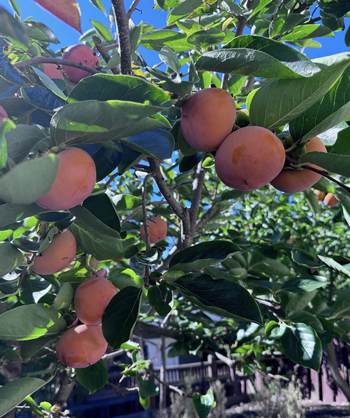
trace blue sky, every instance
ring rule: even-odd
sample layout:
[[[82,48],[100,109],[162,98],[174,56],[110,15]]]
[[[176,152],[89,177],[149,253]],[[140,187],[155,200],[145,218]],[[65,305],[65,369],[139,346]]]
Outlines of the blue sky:
[[[60,44],[53,46],[53,49],[63,48],[77,43],[80,36],[78,32],[56,18],[36,4],[33,0],[17,0],[19,6],[21,10],[22,19],[32,16],[37,21],[41,21],[50,27],[60,41]],[[322,44],[322,48],[307,48],[305,52],[309,58],[316,58],[343,52],[349,51],[345,44],[344,39],[346,31],[341,31],[335,34],[335,38],[330,37],[322,38],[315,38]],[[135,24],[139,24],[141,20],[151,24],[158,28],[165,26],[166,22],[167,13],[160,10],[153,9],[154,4],[153,0],[141,0],[138,7],[140,11],[136,10],[132,17]],[[109,27],[108,17],[96,8],[87,0],[78,0],[82,15],[82,29],[83,33],[92,28],[90,20],[98,20]],[[142,46],[140,51],[149,65],[153,65],[159,62],[158,53],[144,49]],[[5,7],[8,11],[13,12],[8,0],[0,0],[0,5]],[[109,13],[111,2],[110,0],[102,0],[108,14]],[[131,4],[133,0],[125,0],[126,10]],[[350,24],[346,18],[346,27]]]

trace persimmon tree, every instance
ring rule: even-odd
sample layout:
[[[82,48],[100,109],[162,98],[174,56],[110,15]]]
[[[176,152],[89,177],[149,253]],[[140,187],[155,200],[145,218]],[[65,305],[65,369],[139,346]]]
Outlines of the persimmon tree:
[[[307,58],[307,49],[320,46],[314,39],[333,35],[334,31],[344,30],[350,5],[335,1],[314,2],[250,0],[246,1],[156,0],[154,6],[167,12],[167,26],[159,29],[143,21],[137,26],[131,21],[135,9],[144,5],[136,0],[126,12],[123,0],[112,0],[108,28],[103,19],[91,21],[92,29],[81,35],[78,47],[56,52],[51,49],[59,40],[45,23],[22,19],[16,0],[10,1],[15,16],[0,6],[0,278],[0,350],[0,414],[12,417],[17,407],[31,408],[35,414],[60,416],[76,379],[92,393],[108,383],[108,372],[103,361],[104,339],[108,344],[107,356],[128,351],[133,361],[122,373],[137,378],[140,403],[147,409],[150,397],[158,394],[159,385],[168,384],[152,374],[133,336],[135,326],[148,324],[175,338],[169,355],[211,354],[249,375],[264,368],[264,356],[276,349],[295,363],[319,371],[323,350],[328,350],[332,376],[350,400],[350,390],[340,376],[334,354],[333,337],[349,342],[349,246],[350,204],[348,180],[350,176],[349,115],[350,54],[346,52],[313,60]],[[192,114],[189,97],[197,91],[211,88],[227,90],[233,133],[226,132],[230,138],[242,138],[239,147],[216,148],[192,148],[182,131],[181,118]],[[279,159],[285,151],[285,163],[277,169],[295,173],[317,173],[314,190],[334,194],[340,204],[331,208],[319,202],[312,187],[294,195],[279,192],[268,183],[276,176],[274,162],[263,140],[244,142],[245,132],[264,132],[279,149]],[[71,206],[59,195],[72,187],[73,179],[60,179],[60,153],[79,147],[91,156],[96,168],[96,185]],[[74,308],[74,292],[80,284],[91,278],[107,279],[118,291],[103,310],[102,324],[82,325]],[[52,274],[39,273],[33,266],[68,229],[77,243],[73,262],[63,253],[66,265]],[[221,182],[215,170],[227,170],[220,177],[231,177],[226,161],[233,149],[240,148],[238,161],[241,172],[251,172],[258,181],[268,173],[275,173],[254,190],[237,190]],[[35,0],[60,19],[80,31],[80,16],[76,1],[64,1],[59,9],[53,0]],[[202,137],[220,121],[219,103],[202,101],[203,119],[195,111]],[[67,351],[66,339],[83,345],[90,335],[99,335],[98,355],[93,361],[84,357],[84,350]],[[205,418],[213,407],[213,394],[192,395],[199,417]],[[56,395],[39,405],[35,393],[50,382],[60,387]],[[147,62],[138,49],[139,45],[159,53],[159,65]],[[318,136],[327,150],[307,152],[306,143]],[[48,192],[63,203],[63,210],[46,208]],[[72,162],[72,178],[82,169]],[[101,1],[91,1],[101,11],[106,12]],[[214,159],[217,150],[225,165]],[[346,32],[344,46],[350,43]],[[193,125],[189,130],[197,139]]]

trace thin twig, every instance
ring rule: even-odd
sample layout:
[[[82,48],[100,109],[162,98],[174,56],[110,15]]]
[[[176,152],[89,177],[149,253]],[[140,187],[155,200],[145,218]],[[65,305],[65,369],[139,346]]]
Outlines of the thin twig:
[[[149,369],[147,368],[145,369],[148,374],[152,376],[161,384],[176,392],[183,397],[191,398],[192,400],[193,396],[191,395],[189,395],[180,389],[176,386],[170,385],[163,381],[154,373]]]
[[[127,13],[126,14],[128,19],[130,19],[132,14],[136,9],[138,4],[141,1],[139,0],[134,0]]]
[[[145,234],[145,238],[146,250],[147,252],[151,250],[148,221],[146,205],[146,188],[148,179],[151,178],[151,174],[147,174],[145,178],[144,179],[142,193],[142,203],[143,221],[143,226]],[[150,288],[149,287],[150,272],[150,268],[147,264],[145,267],[144,276],[144,284],[146,289]]]
[[[14,66],[18,69],[23,69],[28,66],[32,66],[37,64],[50,63],[58,65],[64,65],[80,69],[88,72],[92,74],[100,74],[100,72],[96,70],[96,69],[83,64],[80,62],[76,62],[69,60],[50,57],[36,57],[30,59],[15,63]]]
[[[202,165],[202,162],[200,162],[197,167],[196,172],[196,177],[193,183],[193,189],[191,203],[190,214],[191,234],[194,235],[196,228],[196,222],[198,217],[200,202],[201,204],[203,186],[205,177],[205,171]]]
[[[121,64],[121,73],[125,75],[132,75],[131,56],[131,48],[129,30],[128,21],[129,19],[125,11],[124,0],[112,0],[112,4],[114,15],[115,20],[118,30],[119,42],[120,46]]]

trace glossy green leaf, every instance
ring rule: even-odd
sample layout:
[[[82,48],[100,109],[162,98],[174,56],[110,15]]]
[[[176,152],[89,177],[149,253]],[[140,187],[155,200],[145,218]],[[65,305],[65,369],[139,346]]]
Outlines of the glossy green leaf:
[[[23,24],[16,19],[4,8],[0,5],[0,34],[1,36],[13,38],[25,46],[28,46],[28,39],[26,33],[25,33]]]
[[[172,290],[168,288],[163,280],[159,285],[150,287],[148,291],[148,301],[154,308],[158,314],[164,317],[171,311],[173,302],[173,294]]]
[[[56,44],[60,43],[59,41],[49,27],[48,27],[44,24],[40,22],[31,21],[29,22],[25,22],[24,25],[24,29],[28,37],[34,40],[44,42],[49,44],[52,43]]]
[[[27,157],[29,153],[35,145],[45,138],[45,132],[36,125],[26,125],[18,124],[15,129],[11,131],[6,134],[6,138],[8,143],[8,156],[17,164],[22,161]]]
[[[208,389],[206,395],[201,395],[197,393],[193,394],[193,403],[196,411],[199,417],[200,418],[207,418],[213,406],[214,402],[214,397],[211,389]]]
[[[194,270],[215,264],[225,260],[229,255],[238,251],[240,247],[228,241],[223,241],[217,240],[217,241],[201,243],[181,251],[174,255],[169,265],[170,270]]]
[[[303,163],[312,163],[328,171],[342,175],[346,177],[350,177],[350,155],[329,154],[322,152],[310,152],[303,155],[299,160]]]
[[[108,371],[104,362],[101,358],[98,362],[85,368],[76,368],[75,371],[79,383],[83,385],[88,390],[90,394],[95,392],[103,388],[106,383],[108,379]]]
[[[83,207],[85,208],[104,224],[118,232],[120,232],[121,227],[119,218],[115,207],[111,201],[107,194],[103,193],[88,197],[83,203]]]
[[[0,317],[0,338],[6,340],[15,340],[20,341],[25,340],[36,339],[42,336],[56,335],[66,329],[67,323],[58,311],[46,305],[37,303],[39,304],[24,305],[17,307],[3,313]]]
[[[109,271],[108,278],[118,289],[122,289],[125,287],[130,287],[130,286],[138,288],[142,287],[143,283],[142,279],[131,269],[127,268],[114,268]]]
[[[333,311],[333,317],[338,318],[344,318],[349,317],[350,313],[350,289],[348,288],[344,288],[338,295],[334,304]]]
[[[316,290],[305,292],[301,294],[295,294],[291,296],[289,300],[284,309],[285,313],[287,314],[293,311],[297,310],[301,310],[305,309],[308,305],[318,293],[318,292],[317,288]]]
[[[210,276],[206,274],[187,274],[169,282],[178,289],[184,297],[197,305],[206,311],[214,313],[220,316],[246,321],[252,321],[258,323],[262,322],[261,316],[259,308],[254,299],[247,290],[235,282],[224,279],[219,279],[215,280]],[[168,278],[165,275],[165,280]]]
[[[47,381],[33,377],[24,377],[15,380],[6,384],[0,388],[0,417],[5,415],[19,404],[25,400],[25,398],[35,392],[42,387],[47,383]]]
[[[328,36],[334,36],[331,29],[321,25],[317,24],[309,24],[295,27],[290,33],[282,36],[280,41],[286,41],[288,42],[297,41],[319,37]]]
[[[159,393],[159,387],[151,380],[147,380],[143,378],[139,372],[137,372],[136,375],[137,380],[139,387],[139,393],[141,398],[144,399],[154,396],[158,395]]]
[[[84,207],[76,206],[70,210],[71,212],[76,218],[74,222],[70,227],[71,232],[73,233],[79,246],[85,251],[93,255],[99,260],[104,260],[118,258],[122,257],[124,249],[118,232],[103,223]]]
[[[91,277],[93,271],[89,268],[84,266],[80,266],[67,271],[65,271],[61,273],[56,278],[60,281],[58,282],[69,283],[80,283],[87,279]]]
[[[8,273],[14,270],[16,266],[20,265],[24,260],[23,254],[12,244],[9,242],[0,242],[0,277],[2,277]]]
[[[194,45],[198,48],[207,48],[212,45],[216,45],[222,43],[225,38],[225,33],[219,29],[215,28],[210,28],[202,31],[198,31],[188,36],[187,42]]]
[[[178,58],[173,50],[168,46],[165,46],[160,50],[159,55],[160,59],[170,68],[175,72],[179,72],[180,71],[181,65]]]
[[[21,351],[21,356],[23,360],[29,360],[44,347],[48,345],[55,337],[49,336],[45,337],[45,336],[33,340],[29,340],[23,341],[20,343]]]
[[[169,13],[167,20],[167,25],[170,25],[180,19],[185,17],[192,13],[192,12],[203,4],[203,0],[186,0],[182,2]]]
[[[302,323],[295,323],[288,326],[286,331],[280,339],[284,353],[289,359],[304,367],[310,368],[314,370],[319,371],[322,359],[322,345],[319,338],[312,328]]]
[[[290,132],[294,140],[301,140],[301,142],[305,142],[317,135],[326,131],[344,120],[348,117],[350,110],[350,93],[347,88],[350,81],[350,70],[348,67],[337,81],[322,99],[317,102],[296,119],[290,122],[289,126]]]
[[[170,106],[171,102],[166,103],[159,106],[114,100],[105,102],[94,100],[88,100],[83,102],[71,103],[65,106],[52,117],[51,124],[51,137],[57,145],[64,143],[68,145],[76,145],[92,143],[99,143],[107,141],[131,136],[152,129],[144,119]],[[161,123],[155,120],[152,121],[154,128],[162,127]]]
[[[28,205],[14,204],[2,204],[0,207],[0,228],[22,219],[35,215],[42,212],[47,212],[48,210],[41,207],[35,204]]]
[[[329,57],[317,59],[313,61],[321,68],[321,71],[306,79],[300,79],[286,80],[282,79],[276,80],[272,80],[263,85],[255,94],[250,105],[250,117],[252,125],[261,126],[270,129],[282,126],[286,123],[296,118],[324,96],[330,87],[348,66],[350,62],[348,53],[343,53]],[[289,100],[291,96],[294,100]]]
[[[290,279],[282,283],[281,290],[288,291],[294,293],[301,293],[308,292],[324,287],[328,285],[328,280],[326,277],[318,276],[301,276],[299,277]]]
[[[282,323],[278,323],[275,321],[270,321],[266,326],[265,330],[265,334],[266,338],[272,340],[281,338],[285,332],[287,328],[285,323],[281,322]]]
[[[324,330],[322,324],[318,318],[316,316],[309,312],[302,310],[298,310],[291,312],[289,315],[289,319],[293,321],[294,322],[303,323],[314,329],[315,331],[319,332],[323,332]]]
[[[101,36],[105,41],[109,42],[113,42],[113,38],[111,33],[109,29],[102,23],[98,21],[94,20],[91,20],[91,23],[96,30],[96,31],[100,37]]]
[[[55,156],[51,155],[35,160],[26,161],[18,165],[0,178],[0,199],[1,199],[8,203],[17,204],[30,204],[47,193],[50,189],[55,179],[58,168],[59,158]]]
[[[142,289],[134,287],[125,287],[116,294],[111,300],[104,312],[102,319],[102,328],[104,336],[110,346],[114,349],[120,348],[121,345],[130,339],[134,327],[137,320],[140,307],[142,293]]]
[[[74,290],[73,286],[69,283],[64,283],[60,289],[52,304],[52,308],[60,310],[63,309],[68,309],[71,304],[73,300],[74,294]]]
[[[168,29],[154,29],[147,32],[142,35],[141,45],[147,48],[152,50],[159,51],[166,45],[172,48],[176,52],[180,52],[192,49],[193,46],[187,42],[187,35],[183,33],[178,32]]]
[[[20,18],[21,16],[21,14],[19,6],[17,2],[17,0],[9,0],[9,2],[11,5],[11,6],[15,12]]]

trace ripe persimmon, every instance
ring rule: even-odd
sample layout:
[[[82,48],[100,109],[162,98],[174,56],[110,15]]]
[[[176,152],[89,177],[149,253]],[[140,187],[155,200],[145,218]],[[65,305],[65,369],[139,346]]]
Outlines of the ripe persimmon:
[[[278,190],[288,193],[294,193],[303,191],[312,186],[323,176],[306,168],[297,170],[286,168],[281,171],[276,178],[271,181],[271,185]],[[306,152],[318,151],[319,152],[327,152],[325,147],[320,138],[314,136],[305,146]],[[308,165],[317,169],[323,169],[313,164],[308,164]]]
[[[232,133],[227,137],[217,150],[215,158],[215,164],[216,172],[221,181],[228,186],[243,191],[249,191],[257,189],[266,185],[282,170],[285,159],[285,151],[282,143],[277,136],[267,129],[262,127],[254,126],[247,126]]]
[[[53,185],[47,194],[35,201],[39,205],[52,210],[60,210],[69,209],[79,204],[89,196],[94,188],[96,180],[96,167],[94,162],[90,155],[85,151],[81,149],[71,147],[57,154],[60,158],[58,169]]]
[[[149,219],[148,219],[147,223],[149,228],[149,231],[150,243],[156,243],[166,238],[167,234],[167,223],[162,219],[158,217],[153,217]],[[145,239],[145,234],[144,225],[142,225],[140,229],[141,236],[144,241]]]
[[[74,259],[76,252],[76,241],[73,234],[68,230],[67,230],[55,235],[52,241],[46,249],[40,254],[34,257],[34,262],[30,269],[39,274],[47,275],[56,273],[67,267]]]
[[[337,206],[339,202],[338,200],[333,193],[328,193],[325,197],[323,201],[325,205],[332,207]]]
[[[200,151],[215,151],[224,140],[231,132],[236,119],[236,107],[232,97],[227,91],[217,88],[208,88],[199,91],[192,95],[184,104],[182,108],[182,114],[180,123],[183,136],[192,147]]]
[[[56,348],[56,355],[61,362],[67,366],[77,368],[84,368],[95,363],[104,355],[108,345],[103,336],[101,325],[89,325],[83,324],[67,330],[58,341]]]
[[[315,195],[316,194],[318,202],[319,201],[323,201],[324,197],[325,197],[325,193],[321,191],[316,189],[317,190],[314,190]]]
[[[68,47],[63,54],[63,59],[67,59],[72,61],[79,62],[92,68],[99,67],[101,64],[99,58],[94,54],[92,49],[82,44],[72,46]],[[65,72],[70,80],[77,83],[82,79],[90,75],[90,73],[84,70],[79,69],[74,67],[63,65]]]
[[[82,282],[76,289],[74,297],[74,303],[77,316],[81,322],[90,325],[97,325],[102,323],[102,316],[105,309],[112,298],[117,292],[115,287],[108,279],[97,277],[93,277]]]
[[[44,72],[49,78],[54,79],[64,79],[64,77],[62,73],[58,68],[56,64],[46,63],[43,64],[44,70]]]

